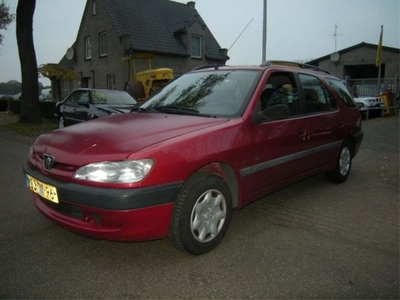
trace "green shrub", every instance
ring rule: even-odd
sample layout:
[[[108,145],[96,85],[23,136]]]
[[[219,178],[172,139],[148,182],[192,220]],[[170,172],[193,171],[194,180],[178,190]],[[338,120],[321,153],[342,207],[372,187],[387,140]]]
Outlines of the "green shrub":
[[[48,101],[49,102],[40,102],[40,109],[42,118],[47,119],[54,119],[54,115],[56,111],[56,102],[52,102]]]
[[[21,105],[22,101],[16,100],[12,100],[12,99],[8,101],[9,106],[9,110],[14,114],[20,114],[21,112]]]
[[[0,111],[7,111],[8,107],[8,98],[4,98],[6,97],[0,99]]]

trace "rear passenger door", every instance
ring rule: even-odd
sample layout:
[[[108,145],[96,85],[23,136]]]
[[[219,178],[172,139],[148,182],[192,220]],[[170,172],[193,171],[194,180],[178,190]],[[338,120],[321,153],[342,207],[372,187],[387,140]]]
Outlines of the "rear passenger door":
[[[302,98],[302,110],[307,117],[308,129],[308,147],[310,156],[307,165],[307,169],[312,169],[321,167],[335,160],[345,134],[345,126],[336,102],[332,94],[319,78],[308,74],[298,74]]]

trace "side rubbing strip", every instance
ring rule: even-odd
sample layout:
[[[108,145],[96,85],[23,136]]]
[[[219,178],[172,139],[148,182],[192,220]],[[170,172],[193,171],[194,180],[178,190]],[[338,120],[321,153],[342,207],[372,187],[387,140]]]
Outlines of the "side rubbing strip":
[[[245,168],[241,169],[240,172],[241,176],[244,177],[255,173],[261,171],[292,161],[298,159],[303,158],[310,155],[328,150],[336,147],[340,147],[342,143],[341,141],[336,142],[306,150],[289,155],[281,157],[268,161]]]

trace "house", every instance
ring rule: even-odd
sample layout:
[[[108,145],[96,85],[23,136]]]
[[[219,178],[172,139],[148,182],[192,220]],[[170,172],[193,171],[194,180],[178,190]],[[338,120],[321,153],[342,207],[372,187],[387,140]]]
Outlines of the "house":
[[[132,67],[137,72],[152,68],[171,68],[176,77],[196,67],[204,65],[223,65],[228,58],[226,49],[222,49],[195,8],[195,2],[189,2],[185,4],[167,0],[87,0],[77,37],[72,47],[68,49],[60,63],[75,71],[79,76],[79,82],[62,82],[63,95],[78,87],[102,88],[123,90],[126,82],[131,79]],[[154,56],[151,60],[147,59],[132,59],[143,54]]]
[[[328,71],[339,78],[346,79],[349,86],[353,86],[357,85],[358,90],[354,92],[355,95],[364,96],[370,96],[384,92],[389,92],[394,95],[398,95],[399,91],[400,59],[400,49],[396,48],[382,46],[381,57],[380,77],[379,74],[379,68],[376,64],[377,52],[378,45],[363,42],[358,44],[308,62],[307,63],[324,69]],[[378,85],[382,86],[378,90]]]

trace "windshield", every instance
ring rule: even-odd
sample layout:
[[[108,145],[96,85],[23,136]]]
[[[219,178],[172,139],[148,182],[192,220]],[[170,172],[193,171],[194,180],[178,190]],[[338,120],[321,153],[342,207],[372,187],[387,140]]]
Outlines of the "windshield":
[[[91,95],[93,104],[115,105],[133,105],[137,103],[135,99],[128,94],[128,93],[124,91],[110,90],[93,90]]]
[[[140,106],[139,110],[144,111],[155,111],[167,113],[188,114],[193,115],[217,117],[238,117],[243,113],[258,81],[261,72],[253,70],[214,70],[212,71],[204,71],[186,74],[172,82]]]

